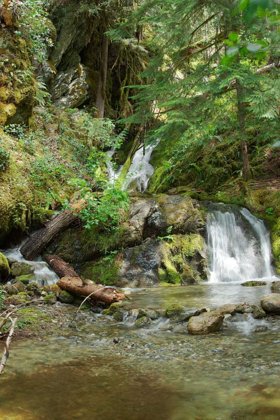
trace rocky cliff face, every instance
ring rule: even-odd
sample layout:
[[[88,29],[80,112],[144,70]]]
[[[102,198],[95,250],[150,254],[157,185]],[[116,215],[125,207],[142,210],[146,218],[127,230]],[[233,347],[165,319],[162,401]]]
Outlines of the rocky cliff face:
[[[61,235],[48,251],[55,253],[73,264],[84,277],[104,284],[116,284],[120,286],[143,287],[163,283],[175,284],[179,283],[188,284],[206,279],[206,257],[203,238],[205,223],[204,211],[198,202],[187,197],[162,195],[148,199],[143,198],[135,199],[129,210],[126,221],[121,226],[118,232],[111,234],[94,230],[86,232],[80,228],[69,229]]]

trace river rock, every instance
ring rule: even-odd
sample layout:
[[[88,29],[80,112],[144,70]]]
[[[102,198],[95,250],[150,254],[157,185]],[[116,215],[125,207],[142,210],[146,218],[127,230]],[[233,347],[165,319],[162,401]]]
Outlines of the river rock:
[[[58,294],[58,300],[63,303],[66,303],[70,304],[74,302],[75,301],[75,297],[66,291],[59,291]]]
[[[16,282],[12,284],[7,284],[5,287],[5,289],[9,295],[14,295],[24,291],[24,284],[21,282]]]
[[[135,326],[135,327],[140,328],[142,328],[148,326],[151,322],[151,320],[146,316],[144,316],[140,318],[136,321]]]
[[[253,311],[253,307],[249,304],[246,302],[243,303],[238,305],[237,304],[235,312],[238,313],[244,314],[247,313],[252,313]]]
[[[280,294],[278,293],[274,293],[264,296],[261,300],[261,306],[264,310],[265,312],[269,313],[280,314]]]
[[[18,276],[33,274],[35,270],[30,264],[23,262],[16,262],[12,264],[11,273],[13,277],[20,277]]]
[[[271,292],[274,293],[280,293],[280,281],[274,281],[273,283],[272,281],[271,288]]]
[[[199,316],[190,318],[187,329],[190,334],[197,335],[203,335],[216,332],[220,330],[223,324],[224,316],[216,313],[210,312],[209,314],[208,312],[200,315]]]
[[[243,286],[248,287],[252,287],[263,286],[267,285],[267,282],[263,281],[257,281],[253,280],[251,281],[247,281],[240,284]]]
[[[31,274],[27,274],[25,275],[17,276],[12,282],[12,283],[20,281],[21,282],[26,285],[33,281],[35,281],[36,278],[35,275]]]
[[[253,313],[252,314],[254,319],[261,319],[265,317],[266,315],[265,311],[259,306],[257,305],[252,305],[253,311]]]
[[[215,309],[215,312],[221,315],[229,314],[231,315],[235,313],[237,308],[238,308],[238,305],[234,304],[226,304],[222,306]]]
[[[10,274],[10,269],[8,261],[6,257],[1,253],[0,254],[0,283],[3,282],[7,281],[8,278]]]

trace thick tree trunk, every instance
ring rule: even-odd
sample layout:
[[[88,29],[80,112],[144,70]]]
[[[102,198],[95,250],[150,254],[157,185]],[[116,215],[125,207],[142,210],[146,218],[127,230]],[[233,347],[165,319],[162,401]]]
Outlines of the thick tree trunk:
[[[103,302],[109,305],[115,302],[121,301],[125,299],[125,295],[119,292],[113,287],[106,287],[101,285],[97,285],[90,283],[85,284],[81,278],[77,277],[63,277],[56,283],[61,289],[65,290],[74,295],[84,297],[91,295],[91,300],[95,301],[98,300]]]
[[[20,251],[26,260],[32,260],[39,256],[42,252],[53,239],[56,235],[64,230],[77,218],[77,214],[83,206],[84,202],[82,201],[75,204],[71,205],[71,209],[67,209],[59,214],[46,224],[46,227],[41,229],[33,234],[21,248]]]
[[[245,125],[246,113],[246,107],[244,101],[244,94],[242,86],[239,80],[237,78],[236,81],[237,102],[238,108],[238,117],[240,134],[241,144],[241,153],[243,165],[243,177],[246,182],[251,178],[250,166],[249,161],[247,144],[246,139],[246,129]]]
[[[103,38],[101,56],[100,70],[98,84],[96,101],[96,105],[98,112],[98,117],[100,118],[104,118],[105,109],[106,87],[107,80],[108,62],[108,55],[109,41],[108,37],[104,34],[103,33]],[[106,27],[107,29],[107,25],[106,18],[105,16]],[[106,32],[106,28],[104,32]]]
[[[58,256],[56,255],[45,255],[45,260],[60,278],[63,277],[79,277],[79,276],[71,266]]]

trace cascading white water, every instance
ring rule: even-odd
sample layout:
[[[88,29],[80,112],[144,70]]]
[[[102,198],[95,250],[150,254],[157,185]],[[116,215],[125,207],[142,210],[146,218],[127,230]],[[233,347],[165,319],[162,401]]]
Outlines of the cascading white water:
[[[113,165],[111,159],[115,153],[115,149],[112,149],[106,153],[108,158],[106,164],[107,169],[108,173],[109,182],[114,185],[120,174],[122,170],[123,166],[123,165],[117,170],[115,170]]]
[[[150,161],[151,155],[158,143],[151,145],[143,146],[136,152],[134,156],[129,170],[124,183],[124,189],[128,189],[133,182],[137,183],[138,190],[141,192],[145,192],[148,186],[149,181],[154,172],[154,167],[149,163]]]
[[[40,257],[35,261],[28,261],[24,258],[20,252],[20,248],[22,244],[16,248],[12,248],[1,252],[8,258],[16,260],[16,261],[28,263],[30,266],[34,268],[34,273],[35,281],[39,286],[55,284],[59,279],[55,272],[50,269],[47,263],[43,261]]]
[[[263,222],[255,217],[245,208],[231,208],[220,205],[222,211],[217,210],[217,206],[208,214],[207,225],[207,232],[210,262],[210,273],[209,282],[240,282],[255,279],[272,278],[274,275],[271,265],[271,248],[270,244],[269,233],[265,227]]]

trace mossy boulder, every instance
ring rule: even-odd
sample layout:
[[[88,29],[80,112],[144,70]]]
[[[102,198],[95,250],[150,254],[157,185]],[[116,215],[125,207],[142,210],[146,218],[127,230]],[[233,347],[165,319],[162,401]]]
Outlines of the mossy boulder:
[[[70,304],[74,302],[75,301],[75,297],[66,291],[60,291],[58,294],[58,300],[63,303],[66,303]]]
[[[8,261],[6,257],[1,253],[0,254],[0,283],[2,283],[8,280],[10,273],[10,269]]]
[[[253,310],[252,314],[254,319],[263,319],[266,315],[265,311],[260,307],[262,306],[255,305],[251,305],[253,306]]]
[[[12,304],[13,305],[19,305],[27,303],[31,300],[31,297],[25,292],[21,292],[17,294],[9,297],[5,299],[5,304],[8,305]]]
[[[15,262],[14,264],[13,262],[11,269],[11,273],[13,277],[18,277],[20,276],[33,274],[35,270],[30,264],[23,262]]]

